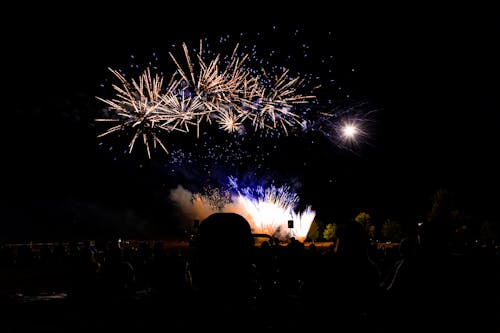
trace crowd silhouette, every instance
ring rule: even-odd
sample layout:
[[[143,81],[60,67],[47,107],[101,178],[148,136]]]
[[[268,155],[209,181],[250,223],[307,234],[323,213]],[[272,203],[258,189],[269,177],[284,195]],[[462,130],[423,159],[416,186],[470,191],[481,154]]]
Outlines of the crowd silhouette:
[[[498,332],[499,292],[499,247],[468,245],[458,252],[447,245],[445,232],[436,224],[428,224],[402,239],[398,248],[384,251],[375,247],[361,224],[353,221],[339,226],[337,241],[329,247],[317,247],[313,242],[308,246],[292,237],[286,243],[270,238],[256,245],[248,223],[241,215],[230,213],[216,213],[201,221],[197,240],[186,248],[172,248],[162,241],[145,241],[134,246],[125,246],[119,242],[87,242],[45,245],[35,252],[28,246],[13,247],[6,244],[0,246],[1,300],[10,307],[4,314],[3,326],[9,331],[21,331],[35,328],[54,332],[105,329],[116,331],[142,330],[159,327],[185,329],[312,329],[345,332],[368,330],[373,332],[450,331]],[[63,294],[59,301],[27,302],[25,295]],[[15,276],[15,284],[8,276]]]

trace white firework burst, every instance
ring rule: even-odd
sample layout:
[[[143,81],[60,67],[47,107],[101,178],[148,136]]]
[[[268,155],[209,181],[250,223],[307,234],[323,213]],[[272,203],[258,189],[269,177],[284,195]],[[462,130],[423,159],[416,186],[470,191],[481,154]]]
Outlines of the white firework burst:
[[[113,114],[110,118],[96,119],[96,121],[103,122],[118,122],[118,124],[110,128],[97,136],[102,137],[114,132],[124,130],[130,130],[134,133],[132,139],[129,144],[129,153],[133,151],[136,140],[141,136],[147,151],[148,157],[151,158],[150,145],[151,143],[155,149],[158,143],[167,154],[168,151],[160,139],[158,133],[162,128],[161,124],[163,124],[167,116],[164,111],[162,94],[163,78],[157,75],[153,77],[148,67],[139,77],[138,82],[133,78],[130,82],[121,74],[117,70],[109,69],[120,81],[121,86],[115,85],[112,86],[116,93],[114,99],[105,99],[98,97],[97,98],[108,105],[108,111]]]
[[[194,57],[190,55],[187,45],[183,42],[182,47],[186,65],[183,67],[173,54],[169,53],[176,67],[167,85],[163,86],[164,78],[157,74],[153,76],[148,68],[136,79],[129,81],[120,72],[110,69],[121,84],[112,86],[116,96],[110,99],[96,97],[107,105],[108,116],[95,121],[117,123],[97,136],[101,137],[115,132],[132,133],[132,138],[129,144],[129,154],[133,151],[137,139],[141,138],[151,159],[151,145],[154,149],[158,144],[168,155],[168,151],[160,138],[160,133],[167,134],[174,131],[189,133],[191,128],[196,127],[196,138],[200,137],[200,128],[202,124],[210,125],[215,121],[219,129],[231,133],[247,133],[245,126],[250,123],[254,130],[281,131],[288,135],[290,127],[302,127],[303,119],[295,110],[298,105],[308,103],[315,96],[304,96],[297,92],[304,83],[299,77],[291,78],[287,69],[271,78],[264,69],[259,73],[245,66],[249,55],[238,53],[238,43],[234,48],[231,56],[222,58],[219,53],[206,61],[203,56],[203,45],[200,40],[200,46]]]

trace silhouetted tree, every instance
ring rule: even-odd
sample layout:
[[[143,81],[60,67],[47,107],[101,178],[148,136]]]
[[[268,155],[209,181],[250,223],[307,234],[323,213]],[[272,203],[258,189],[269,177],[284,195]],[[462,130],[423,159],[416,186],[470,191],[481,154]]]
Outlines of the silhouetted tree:
[[[367,234],[370,239],[374,239],[375,237],[376,228],[374,224],[371,221],[371,215],[366,212],[361,212],[354,217],[354,221],[362,225]]]
[[[442,240],[443,245],[451,241],[453,230],[453,195],[446,189],[438,189],[434,194],[432,198],[432,205],[427,217],[427,229],[432,229],[434,234],[439,234],[440,235],[434,238]]]
[[[359,212],[361,213],[357,214],[355,218],[354,217],[355,222],[360,223],[365,229],[365,231],[368,225],[369,225],[371,221],[371,217],[368,213],[364,212]]]
[[[338,237],[336,236],[337,224],[335,223],[331,223],[327,224],[323,233],[323,238],[328,241],[334,240]]]
[[[428,221],[448,220],[452,211],[453,204],[452,203],[452,194],[448,190],[444,189],[438,189],[433,195],[432,200],[432,204],[430,212],[428,214]]]

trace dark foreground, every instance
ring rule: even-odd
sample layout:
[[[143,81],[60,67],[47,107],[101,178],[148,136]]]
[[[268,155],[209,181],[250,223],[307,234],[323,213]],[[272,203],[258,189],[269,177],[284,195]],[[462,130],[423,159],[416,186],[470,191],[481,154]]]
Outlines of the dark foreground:
[[[317,247],[292,240],[287,244],[263,242],[257,246],[253,243],[243,248],[241,239],[234,243],[225,237],[213,244],[214,235],[210,235],[208,245],[203,240],[195,246],[169,247],[162,243],[138,243],[131,246],[119,246],[115,243],[99,244],[58,244],[33,250],[27,247],[12,248],[4,245],[0,252],[0,332],[125,332],[217,330],[234,331],[282,331],[307,330],[341,332],[500,332],[499,264],[500,252],[498,247],[481,245],[452,249],[433,243],[416,242],[409,237],[396,246],[369,245],[350,230],[337,247]]]

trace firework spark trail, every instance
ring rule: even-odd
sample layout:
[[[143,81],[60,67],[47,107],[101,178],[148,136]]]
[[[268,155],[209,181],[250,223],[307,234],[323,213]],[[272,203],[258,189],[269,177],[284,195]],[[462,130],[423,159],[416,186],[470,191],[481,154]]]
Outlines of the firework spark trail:
[[[295,105],[302,104],[307,104],[316,97],[312,95],[302,95],[297,92],[299,88],[304,84],[300,77],[291,78],[288,76],[289,70],[283,70],[280,76],[276,75],[272,80],[264,69],[262,69],[264,80],[257,81],[260,93],[259,98],[259,106],[249,116],[252,120],[253,125],[255,130],[262,129],[268,129],[275,130],[279,124],[287,136],[288,134],[287,127],[291,127],[295,125],[301,125],[303,119],[301,116],[291,111]]]
[[[240,114],[235,113],[231,110],[221,110],[216,116],[216,120],[219,125],[219,128],[227,132],[231,133],[235,132],[239,132],[240,128],[242,124],[241,120],[244,118],[244,115],[240,113]]]
[[[112,115],[108,118],[95,120],[101,122],[111,122],[118,123],[97,136],[102,137],[115,132],[133,132],[132,140],[129,144],[129,154],[133,150],[137,139],[142,137],[149,158],[151,158],[150,144],[155,150],[157,143],[168,155],[168,151],[160,138],[160,134],[175,131],[188,133],[191,127],[196,127],[196,138],[200,137],[200,127],[202,123],[217,123],[219,129],[229,133],[247,133],[244,129],[246,121],[251,122],[255,132],[260,130],[273,131],[282,130],[288,136],[290,127],[301,126],[303,119],[293,108],[310,102],[316,97],[298,94],[298,90],[305,84],[299,77],[291,78],[288,70],[283,69],[282,73],[272,78],[263,68],[261,74],[245,65],[250,54],[239,54],[237,44],[228,60],[223,64],[220,53],[208,61],[203,58],[203,46],[200,40],[200,48],[193,61],[186,44],[182,44],[186,67],[170,52],[168,52],[176,67],[167,85],[163,85],[163,76],[156,75],[152,77],[149,68],[142,73],[137,81],[133,79],[129,82],[125,77],[116,70],[110,69],[121,85],[112,84],[115,95],[112,99],[97,98],[107,105],[107,111]]]
[[[260,186],[254,188],[246,187],[238,191],[235,178],[230,178],[231,189],[238,193],[231,195],[231,191],[210,187],[205,187],[202,193],[192,193],[179,186],[175,190],[171,190],[170,198],[176,203],[184,214],[192,220],[196,219],[201,220],[216,212],[230,212],[242,215],[249,223],[253,233],[265,233],[283,239],[293,236],[300,240],[304,240],[315,217],[315,213],[309,205],[303,213],[294,211],[299,200],[298,196],[285,186],[279,187],[272,186],[267,188]],[[289,220],[294,220],[294,227],[289,230],[288,225]]]
[[[129,145],[129,154],[133,150],[135,142],[138,137],[142,136],[149,157],[151,158],[150,149],[150,141],[155,149],[157,142],[166,153],[169,152],[157,135],[157,131],[164,126],[160,124],[167,118],[162,107],[163,101],[161,94],[163,82],[163,78],[156,75],[152,77],[149,68],[139,77],[139,83],[134,78],[130,83],[117,70],[109,69],[119,80],[123,86],[113,85],[113,89],[117,92],[115,98],[110,100],[96,97],[109,106],[116,114],[115,118],[101,119],[96,119],[96,121],[103,121],[120,122],[119,124],[110,128],[106,131],[97,137],[105,136],[114,132],[129,129],[135,131],[132,139]]]
[[[288,186],[277,187],[273,185],[266,188],[259,186],[254,188],[248,187],[240,189],[236,188],[238,195],[238,201],[242,203],[252,222],[253,231],[258,233],[279,234],[280,239],[285,236],[288,225],[288,221],[292,218],[291,213],[295,207],[299,200],[298,196],[290,190]],[[232,179],[231,183],[236,185],[236,180]]]
[[[186,87],[195,87],[195,94],[205,101],[205,107],[209,111],[206,119],[210,122],[212,113],[217,113],[217,117],[220,128],[229,132],[235,131],[240,124],[238,120],[251,119],[255,131],[261,129],[276,130],[280,126],[288,136],[287,127],[301,124],[301,116],[291,111],[295,105],[308,103],[316,97],[298,94],[298,89],[305,83],[299,77],[289,78],[289,70],[285,70],[279,75],[275,75],[272,80],[263,68],[262,75],[251,75],[252,71],[243,66],[249,54],[237,55],[238,44],[236,45],[226,68],[220,69],[219,63],[220,55],[218,55],[207,65],[200,54],[198,54],[198,63],[201,71],[197,79],[186,44],[182,44],[189,70],[183,70],[180,64],[170,52],[171,57],[176,65],[177,69],[184,81]]]
[[[304,241],[310,229],[311,225],[314,220],[315,216],[315,211],[313,211],[311,206],[307,206],[305,210],[301,212],[295,212],[293,209],[291,212],[293,223],[293,227],[291,233],[296,239],[300,241]]]
[[[290,210],[282,206],[275,202],[268,202],[261,199],[257,199],[240,195],[236,199],[240,202],[245,209],[245,213],[251,218],[248,219],[254,233],[266,233],[270,235],[275,235],[276,233],[280,233],[286,230],[287,222],[291,217]]]
[[[194,95],[198,97],[206,110],[200,117],[210,123],[212,113],[217,113],[226,112],[229,110],[236,110],[242,112],[238,104],[235,103],[235,96],[239,95],[238,91],[242,90],[247,84],[247,79],[248,73],[241,68],[246,59],[246,55],[239,59],[236,54],[238,46],[237,44],[234,50],[229,65],[223,70],[220,69],[220,54],[206,64],[201,54],[202,44],[200,41],[200,51],[197,55],[199,71],[197,76],[186,44],[182,43],[185,59],[188,67],[185,71],[180,63],[171,52],[169,54],[176,66],[178,72],[182,78],[184,89],[191,89]],[[199,128],[197,128],[197,136],[199,136]],[[199,126],[201,119],[196,123]],[[227,128],[231,132],[231,128]]]
[[[288,210],[296,206],[300,198],[296,194],[292,192],[289,186],[284,186],[278,187],[271,185],[270,187],[266,188],[259,186],[255,188],[248,187],[238,190],[238,194],[248,197],[252,197],[265,202],[269,202],[275,204]]]
[[[304,239],[315,216],[315,212],[308,206],[304,212],[294,212],[299,201],[298,195],[292,191],[289,186],[276,186],[272,185],[267,187],[261,186],[239,188],[238,181],[235,177],[230,176],[228,179],[228,186],[237,194],[232,199],[232,203],[226,206],[221,210],[225,211],[238,213],[246,218],[249,222],[254,233],[265,233],[276,236],[280,238],[285,238],[290,235],[294,235],[300,239]],[[294,229],[288,230],[288,221],[294,219]]]
[[[163,118],[165,122],[162,125],[167,132],[174,130],[178,130],[182,132],[189,132],[189,127],[197,125],[199,118],[208,113],[204,109],[202,101],[196,96],[192,97],[183,91],[177,94],[170,91],[161,97],[163,102],[162,110],[165,112]]]

